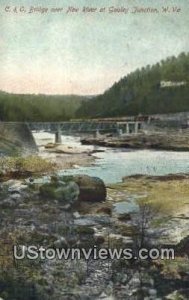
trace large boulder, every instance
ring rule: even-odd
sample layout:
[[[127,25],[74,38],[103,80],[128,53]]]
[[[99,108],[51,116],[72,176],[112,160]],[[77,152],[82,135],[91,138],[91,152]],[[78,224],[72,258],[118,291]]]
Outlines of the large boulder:
[[[103,181],[99,178],[95,177],[91,177],[87,175],[77,175],[73,176],[73,181],[76,182],[79,187],[80,192],[79,196],[79,200],[82,201],[98,202],[107,200],[106,199],[106,196],[107,194],[105,185]]]
[[[50,183],[46,183],[39,187],[40,194],[41,196],[46,198],[49,199],[54,199],[59,201],[64,204],[72,204],[78,200],[79,193],[79,189],[78,185],[74,182],[73,181],[67,182],[66,183],[61,180],[56,179],[56,182],[53,178]]]
[[[85,175],[75,175],[73,176],[62,176],[58,177],[54,176],[51,178],[51,182],[41,185],[39,189],[41,196],[51,199],[55,199],[60,201],[66,204],[72,204],[77,201],[83,201],[96,202],[105,201],[106,197],[106,188],[104,182],[100,179],[96,177],[92,177]]]

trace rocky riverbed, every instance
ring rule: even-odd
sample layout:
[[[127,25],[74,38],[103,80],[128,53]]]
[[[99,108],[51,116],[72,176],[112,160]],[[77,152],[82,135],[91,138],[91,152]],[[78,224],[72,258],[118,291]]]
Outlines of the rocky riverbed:
[[[141,149],[153,149],[160,150],[183,151],[189,151],[189,139],[187,134],[182,134],[178,133],[174,134],[170,133],[152,133],[144,134],[139,134],[126,135],[118,136],[105,136],[101,135],[97,138],[91,137],[85,138],[81,140],[83,145],[96,145],[100,146],[118,148]]]
[[[60,176],[54,175],[44,183],[43,178],[24,180],[11,180],[1,183],[0,200],[1,214],[0,232],[1,252],[5,256],[1,256],[0,289],[0,298],[5,299],[83,299],[140,299],[188,299],[188,279],[189,265],[187,256],[189,220],[189,206],[188,201],[189,195],[188,182],[189,176],[184,175],[156,176],[133,176],[124,178],[122,183],[105,186],[101,179],[84,176]],[[101,259],[73,259],[20,260],[14,261],[10,249],[14,243],[25,245],[33,245],[56,249],[79,248],[89,249],[93,247],[114,249],[131,248],[136,251],[139,244],[148,247],[156,245],[174,247],[176,252],[176,259],[172,261],[151,260]],[[145,221],[145,232],[141,232],[141,225]]]
[[[73,143],[73,139],[72,138],[70,143],[69,137],[63,144],[55,144],[52,137],[54,135],[48,134],[46,132],[46,136],[43,132],[42,134],[35,135],[35,139],[36,139],[39,150],[39,156],[53,163],[58,170],[63,170],[72,168],[76,168],[80,166],[89,166],[93,165],[95,161],[95,157],[92,155],[98,150],[94,150],[93,147],[86,147],[86,148],[79,145],[79,140],[76,144],[71,144]]]
[[[86,166],[84,167],[91,166],[95,163],[95,157],[93,156],[89,153],[77,153],[79,154],[74,153],[72,154],[51,152],[50,152],[47,151],[40,154],[39,154],[41,158],[47,159],[54,165],[57,170],[64,170],[73,168],[77,168],[81,166]]]
[[[120,300],[125,299],[132,300],[189,299],[188,283],[189,275],[188,247],[189,243],[188,231],[189,227],[189,200],[188,174],[176,174],[161,176],[136,175],[123,177],[122,182],[109,184],[105,183],[98,177],[74,174],[74,170],[79,170],[79,166],[90,166],[95,163],[94,152],[107,150],[99,148],[80,146],[78,142],[74,145],[65,141],[64,145],[56,145],[49,139],[40,140],[38,157],[5,159],[1,163],[0,203],[0,298],[6,300],[42,300],[91,299]],[[118,251],[129,248],[134,255],[130,260],[123,257],[102,259],[92,257],[77,259],[39,258],[32,260],[25,258],[21,260],[13,258],[12,245],[25,245],[18,249],[18,256],[31,245],[40,248],[53,251],[73,249],[89,251],[90,249]],[[141,247],[149,248],[158,247],[174,248],[176,256],[174,260],[149,259],[143,260],[134,258]],[[121,159],[126,161],[127,168],[129,167],[128,153],[119,153]],[[67,176],[59,171],[72,168]],[[112,173],[112,168],[116,171],[114,167],[105,164],[106,173],[108,167]],[[178,159],[177,163],[187,162],[187,156],[184,160]],[[145,160],[144,167],[148,166]],[[112,182],[117,182],[115,177]],[[125,139],[122,144],[124,148]],[[133,140],[138,138],[133,136]],[[183,156],[182,152],[178,153]]]

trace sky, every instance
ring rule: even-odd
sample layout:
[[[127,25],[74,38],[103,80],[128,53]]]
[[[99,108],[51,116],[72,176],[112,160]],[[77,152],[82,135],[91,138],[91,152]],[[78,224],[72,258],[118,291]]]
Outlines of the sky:
[[[189,0],[183,0],[62,0],[1,0],[0,5],[0,90],[14,93],[49,94],[67,94],[94,95],[102,93],[110,87],[121,78],[138,68],[155,63],[169,56],[176,55],[182,52],[189,52],[189,41],[188,37],[189,25]],[[143,8],[158,9],[159,13],[133,13],[134,7]],[[129,13],[109,13],[112,8],[124,8]],[[90,7],[97,8],[96,12],[90,12],[86,13],[82,11],[83,7]],[[79,12],[66,13],[69,6],[79,9]],[[59,13],[51,12],[51,8],[64,8]],[[162,13],[162,7],[168,7],[170,12]],[[173,7],[181,8],[180,12],[172,12]],[[41,13],[41,8],[48,8],[47,13]],[[28,13],[34,8],[40,11],[33,13]],[[21,6],[24,12],[18,12]]]

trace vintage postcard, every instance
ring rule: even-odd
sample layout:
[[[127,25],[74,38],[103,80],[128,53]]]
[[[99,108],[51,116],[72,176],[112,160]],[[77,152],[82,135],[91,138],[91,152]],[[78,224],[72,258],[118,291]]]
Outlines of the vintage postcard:
[[[189,300],[189,17],[189,0],[183,0],[27,0],[0,0],[0,205],[0,300],[180,300]]]

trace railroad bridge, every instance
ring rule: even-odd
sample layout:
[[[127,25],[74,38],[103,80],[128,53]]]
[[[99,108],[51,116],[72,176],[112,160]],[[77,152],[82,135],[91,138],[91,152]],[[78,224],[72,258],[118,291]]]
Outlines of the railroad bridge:
[[[61,143],[61,134],[84,133],[96,133],[97,136],[100,133],[116,133],[120,135],[124,133],[125,134],[137,134],[140,130],[144,121],[124,120],[87,120],[83,120],[81,121],[58,122],[27,122],[29,129],[33,131],[44,131],[48,132],[55,133],[55,140],[57,143]]]

